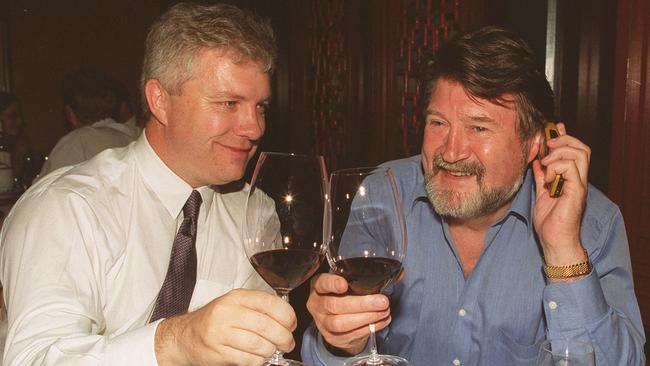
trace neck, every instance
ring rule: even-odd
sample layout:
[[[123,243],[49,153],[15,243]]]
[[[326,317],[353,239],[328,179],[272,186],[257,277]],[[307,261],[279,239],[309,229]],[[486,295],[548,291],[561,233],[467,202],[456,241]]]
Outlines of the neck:
[[[166,166],[175,174],[186,182],[193,188],[201,186],[198,182],[191,181],[186,178],[187,175],[182,161],[179,161],[169,145],[166,134],[165,127],[152,117],[148,122],[144,131],[147,140],[154,151]]]

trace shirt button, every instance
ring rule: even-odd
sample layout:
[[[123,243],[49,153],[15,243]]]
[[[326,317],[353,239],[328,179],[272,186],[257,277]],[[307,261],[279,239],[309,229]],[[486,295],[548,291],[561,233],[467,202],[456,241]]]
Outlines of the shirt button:
[[[459,359],[455,359],[452,361],[453,365],[458,366],[462,365],[461,364],[461,361]]]
[[[548,304],[548,305],[551,310],[555,310],[557,307],[557,303],[554,301],[550,301]]]
[[[466,314],[466,310],[461,308],[458,312],[458,315],[462,317],[464,317]]]

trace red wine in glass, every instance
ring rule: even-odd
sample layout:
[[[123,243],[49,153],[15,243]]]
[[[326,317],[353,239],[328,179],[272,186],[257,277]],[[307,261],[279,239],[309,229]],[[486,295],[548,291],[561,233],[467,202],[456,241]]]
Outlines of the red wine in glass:
[[[257,272],[275,291],[277,295],[288,301],[288,293],[312,276],[319,267],[323,257],[325,198],[327,184],[324,160],[321,156],[310,156],[294,154],[262,152],[256,165],[247,198],[243,224],[244,249],[252,266]],[[265,365],[305,365],[297,361],[284,359],[281,351],[276,351],[272,357],[265,361]]]
[[[298,286],[314,274],[319,267],[321,260],[321,256],[318,252],[311,250],[287,248],[289,249],[276,249],[256,253],[250,259],[253,266],[264,280],[277,291],[288,291]]]
[[[398,276],[402,268],[401,262],[395,259],[379,257],[355,257],[339,260],[335,273],[340,275],[346,279],[351,293],[357,295],[366,295],[379,293]]]
[[[402,262],[406,254],[407,238],[402,204],[397,190],[394,177],[390,168],[382,167],[337,170],[330,175],[330,191],[326,213],[327,251],[327,258],[333,272],[343,277],[348,281],[350,295],[366,295],[379,293],[399,276],[402,269]],[[409,365],[408,361],[397,356],[379,354],[377,350],[374,324],[370,324],[370,354],[353,358],[344,364],[349,366],[372,365],[391,365],[400,366]]]

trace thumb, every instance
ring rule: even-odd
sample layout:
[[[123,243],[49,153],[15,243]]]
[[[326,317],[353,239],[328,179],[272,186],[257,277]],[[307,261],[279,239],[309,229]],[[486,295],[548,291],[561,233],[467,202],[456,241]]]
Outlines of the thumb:
[[[348,286],[347,281],[342,277],[334,274],[324,273],[319,275],[312,280],[311,286],[312,290],[316,291],[317,293],[324,294],[330,293],[335,294],[344,294],[348,290]]]

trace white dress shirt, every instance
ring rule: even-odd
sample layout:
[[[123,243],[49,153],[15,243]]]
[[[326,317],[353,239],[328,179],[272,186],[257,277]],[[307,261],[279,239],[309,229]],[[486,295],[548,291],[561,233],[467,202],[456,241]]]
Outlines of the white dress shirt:
[[[90,125],[75,129],[62,137],[53,148],[43,166],[39,175],[39,178],[61,167],[72,165],[88,160],[100,152],[108,148],[120,147],[125,146],[137,138],[135,130],[131,127],[108,118],[96,122]]]
[[[176,231],[182,220],[182,207],[193,189],[172,172],[155,154],[143,133],[135,142],[123,148],[108,149],[85,163],[55,172],[43,178],[23,195],[7,218],[1,233],[0,274],[7,302],[9,326],[4,357],[5,365],[155,365],[154,336],[158,322],[147,324],[165,276]],[[198,188],[203,198],[197,227],[197,281],[189,310],[193,310],[234,288],[270,289],[249,264],[242,247],[241,224],[246,191],[223,193],[209,187]]]

